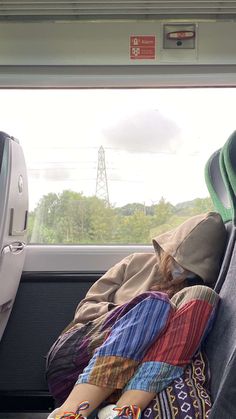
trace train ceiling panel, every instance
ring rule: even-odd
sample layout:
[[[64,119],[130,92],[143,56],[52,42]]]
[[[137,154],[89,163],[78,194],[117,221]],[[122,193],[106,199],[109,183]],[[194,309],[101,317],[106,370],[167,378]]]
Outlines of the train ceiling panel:
[[[19,21],[30,20],[88,20],[121,19],[132,19],[139,20],[146,19],[197,19],[212,20],[236,19],[236,0],[227,1],[203,0],[185,0],[181,1],[169,0],[162,1],[156,0],[78,0],[73,1],[65,0],[51,1],[45,0],[41,1],[37,0],[8,0],[0,1],[0,20],[7,20]]]

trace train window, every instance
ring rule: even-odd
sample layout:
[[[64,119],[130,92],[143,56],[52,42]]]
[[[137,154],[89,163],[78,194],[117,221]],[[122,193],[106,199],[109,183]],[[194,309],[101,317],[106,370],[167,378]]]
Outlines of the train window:
[[[235,127],[235,110],[236,90],[232,88],[173,89],[106,89],[42,90],[1,90],[1,129],[20,139],[25,153],[29,179],[30,212],[29,221],[29,242],[41,244],[149,244],[152,237],[178,225],[190,216],[213,209],[204,181],[204,166],[210,154],[222,145]]]

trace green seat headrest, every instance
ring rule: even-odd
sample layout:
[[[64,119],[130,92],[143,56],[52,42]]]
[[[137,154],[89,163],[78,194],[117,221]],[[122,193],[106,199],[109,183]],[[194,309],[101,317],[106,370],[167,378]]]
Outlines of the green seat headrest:
[[[227,174],[224,167],[224,162],[223,158],[222,149],[220,149],[214,152],[207,162],[205,168],[205,180],[213,203],[216,210],[221,216],[224,222],[232,220],[233,214],[231,198],[229,191],[228,185]]]

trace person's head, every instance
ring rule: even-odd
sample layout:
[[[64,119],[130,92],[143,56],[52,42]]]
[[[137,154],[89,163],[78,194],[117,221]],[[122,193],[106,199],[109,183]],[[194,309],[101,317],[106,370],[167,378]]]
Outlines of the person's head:
[[[186,287],[196,285],[204,285],[204,281],[200,277],[184,268],[176,263],[175,259],[171,256],[163,252],[161,255],[158,270],[161,277],[161,281],[154,285],[154,286],[150,289],[167,293],[170,298],[177,292]]]
[[[217,279],[226,245],[227,235],[223,221],[218,213],[210,212],[209,213],[193,217],[189,219],[175,229],[156,237],[153,241],[154,247],[158,255],[159,263],[159,271],[162,281],[153,288],[161,290],[171,295],[186,286],[200,284],[204,284],[213,287]]]

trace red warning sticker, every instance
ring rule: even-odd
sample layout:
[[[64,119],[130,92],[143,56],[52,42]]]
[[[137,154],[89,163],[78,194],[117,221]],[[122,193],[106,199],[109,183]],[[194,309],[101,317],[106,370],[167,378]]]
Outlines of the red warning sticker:
[[[156,40],[155,36],[144,36],[138,35],[140,36],[130,36],[130,59],[155,59],[156,57]]]

